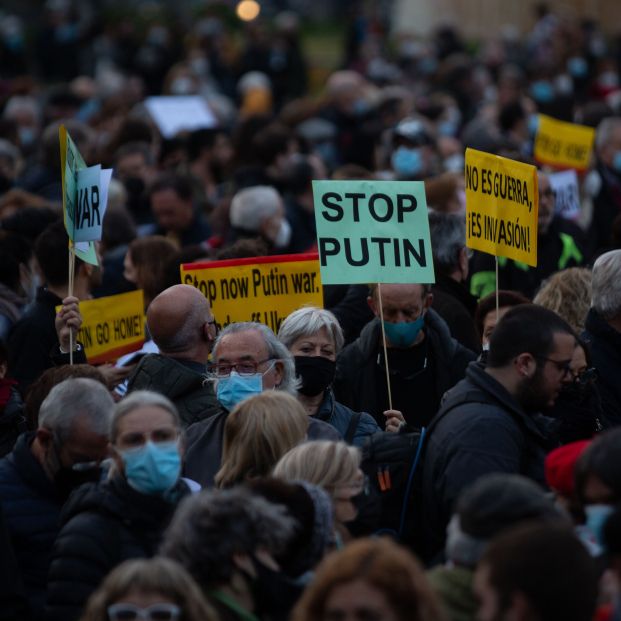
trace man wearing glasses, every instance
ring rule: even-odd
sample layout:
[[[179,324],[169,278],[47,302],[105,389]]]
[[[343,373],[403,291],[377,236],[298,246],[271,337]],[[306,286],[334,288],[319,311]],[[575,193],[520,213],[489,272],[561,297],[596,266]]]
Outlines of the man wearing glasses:
[[[265,324],[250,322],[229,324],[218,336],[213,351],[213,363],[210,369],[219,405],[218,413],[188,428],[186,434],[187,446],[184,475],[207,487],[213,487],[213,477],[220,467],[224,424],[229,411],[242,401],[265,390],[281,390],[296,396],[296,382],[294,357]],[[340,440],[341,436],[333,427],[322,421],[309,417],[308,439]]]
[[[423,471],[423,520],[420,552],[427,561],[442,549],[446,529],[455,501],[463,489],[485,474],[495,472],[521,474],[545,485],[543,465],[546,452],[552,447],[547,429],[549,420],[539,414],[540,410],[552,407],[564,383],[572,380],[571,365],[576,339],[571,327],[555,313],[540,306],[526,304],[512,308],[502,318],[491,336],[489,356],[486,367],[478,363],[471,363],[466,372],[466,377],[448,392],[440,409],[430,426]]]
[[[147,325],[152,338],[159,350],[160,354],[147,354],[140,361],[128,381],[128,392],[139,390],[153,390],[168,397],[176,406],[184,428],[219,411],[219,407],[211,383],[206,382],[207,362],[216,337],[217,329],[207,298],[193,286],[181,284],[170,287],[155,297],[147,309]]]

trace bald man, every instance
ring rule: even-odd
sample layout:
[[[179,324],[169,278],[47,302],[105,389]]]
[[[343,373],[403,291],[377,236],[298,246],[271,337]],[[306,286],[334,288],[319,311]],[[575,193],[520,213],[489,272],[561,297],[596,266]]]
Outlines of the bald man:
[[[178,409],[184,427],[206,418],[220,410],[211,383],[205,382],[208,357],[216,337],[215,322],[207,299],[194,287],[180,284],[166,289],[153,300],[147,309],[147,323],[151,336],[161,352],[144,356],[129,379],[128,391],[147,389],[158,392],[170,398]]]

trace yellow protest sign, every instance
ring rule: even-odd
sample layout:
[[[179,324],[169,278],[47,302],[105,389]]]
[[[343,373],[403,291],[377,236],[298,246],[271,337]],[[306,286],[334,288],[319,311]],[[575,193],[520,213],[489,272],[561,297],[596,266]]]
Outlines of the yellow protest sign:
[[[181,268],[181,282],[197,288],[208,298],[219,330],[233,322],[252,321],[263,323],[276,332],[287,315],[304,305],[323,306],[323,298],[317,253],[263,257],[183,264]]]
[[[538,193],[537,172],[535,167],[498,156],[467,148],[465,165],[466,213],[467,228],[466,243],[467,247],[482,251],[493,255],[507,257],[533,266],[537,266],[537,237]]]
[[[536,160],[540,163],[549,165],[558,168],[572,168],[578,170],[586,170],[589,166],[595,134],[594,128],[560,121],[548,116],[540,114],[538,118],[537,132],[535,137],[534,154]]]
[[[143,292],[140,290],[131,292],[79,302],[80,312],[82,316],[82,325],[78,333],[77,339],[84,347],[86,355],[90,364],[97,364],[113,361],[127,353],[140,349],[145,339],[145,325]]]

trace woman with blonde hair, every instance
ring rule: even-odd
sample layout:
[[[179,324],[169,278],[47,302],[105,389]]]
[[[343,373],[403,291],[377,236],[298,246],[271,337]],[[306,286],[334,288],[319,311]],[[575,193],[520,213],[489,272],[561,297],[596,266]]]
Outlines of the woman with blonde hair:
[[[156,619],[160,621],[218,621],[218,616],[204,598],[200,589],[192,577],[183,566],[167,558],[158,557],[148,560],[143,559],[127,561],[120,565],[109,574],[89,599],[80,621],[130,621],[142,619]]]
[[[124,260],[124,277],[127,281],[136,285],[137,289],[142,289],[144,293],[144,306],[145,310],[153,299],[166,288],[166,268],[169,260],[178,250],[177,246],[170,240],[163,236],[154,235],[133,240],[130,244]]]
[[[292,396],[281,391],[268,391],[249,398],[237,405],[228,415],[225,423],[221,467],[215,477],[216,486],[222,488],[230,487],[244,481],[268,475],[281,457],[305,439],[308,426],[308,419],[301,404]]]
[[[292,613],[291,621],[326,621],[334,619],[373,619],[377,621],[444,621],[445,617],[436,596],[432,591],[419,564],[411,554],[390,539],[375,538],[357,540],[341,550],[331,553],[319,566],[313,581],[304,593]]]
[[[591,281],[591,269],[574,267],[557,272],[548,278],[542,285],[534,298],[533,302],[555,312],[571,325],[577,334],[581,334],[584,330],[585,322],[591,303],[592,288]]]
[[[354,520],[358,513],[357,502],[365,493],[365,477],[360,468],[361,458],[360,450],[343,442],[323,441],[305,442],[291,450],[280,459],[273,471],[273,476],[288,481],[305,481],[321,487],[330,495],[334,506],[334,514],[337,530],[341,534],[347,534],[346,523]]]

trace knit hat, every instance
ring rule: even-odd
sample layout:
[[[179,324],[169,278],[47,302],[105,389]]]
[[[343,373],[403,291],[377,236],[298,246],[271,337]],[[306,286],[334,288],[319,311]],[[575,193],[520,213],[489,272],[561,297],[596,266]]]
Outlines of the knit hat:
[[[563,514],[541,488],[529,479],[519,475],[500,473],[495,473],[481,477],[461,494],[457,502],[457,509],[447,529],[446,555],[452,561],[463,566],[474,567],[481,557],[490,540],[500,531],[524,521],[533,520],[557,520],[564,519]]]
[[[544,465],[546,481],[549,487],[560,494],[570,498],[573,494],[575,483],[574,477],[576,464],[579,458],[592,441],[588,440],[582,440],[565,445],[550,452],[546,457]]]

